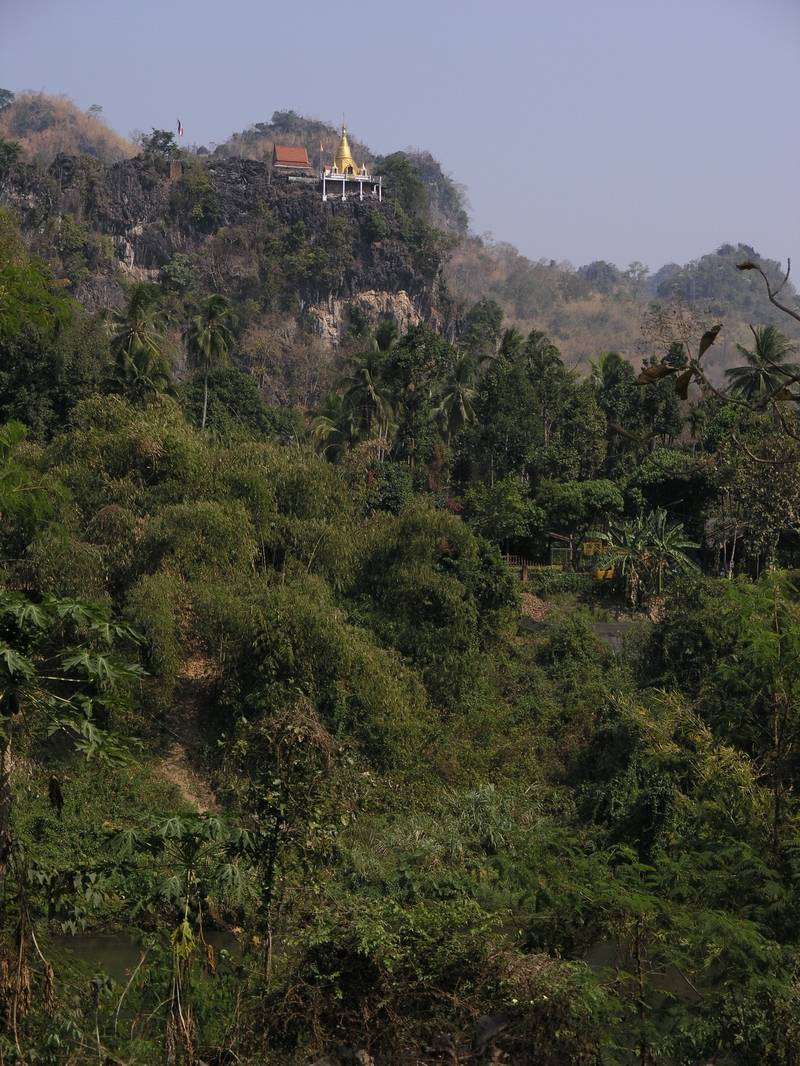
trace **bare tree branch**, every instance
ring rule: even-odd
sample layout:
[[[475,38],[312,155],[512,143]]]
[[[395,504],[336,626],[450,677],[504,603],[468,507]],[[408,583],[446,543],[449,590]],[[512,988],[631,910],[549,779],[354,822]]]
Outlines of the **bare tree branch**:
[[[774,291],[768,277],[762,267],[751,261],[747,261],[737,265],[737,269],[741,271],[748,270],[756,270],[761,276],[765,284],[769,301],[780,310],[789,315],[800,323],[800,312],[796,311],[780,302],[777,298],[780,294],[788,282],[791,269],[791,259],[787,259],[787,269],[783,278],[779,286]]]
[[[773,467],[776,466],[783,466],[796,465],[798,461],[796,457],[780,460],[772,458],[762,458],[754,454],[746,444],[739,440],[736,434],[731,434],[731,440],[735,446],[742,450],[750,459],[759,464]]]

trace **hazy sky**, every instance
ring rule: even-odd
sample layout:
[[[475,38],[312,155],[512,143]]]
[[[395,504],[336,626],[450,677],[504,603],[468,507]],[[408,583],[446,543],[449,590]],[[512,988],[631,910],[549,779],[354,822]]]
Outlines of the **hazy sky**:
[[[280,108],[338,122],[344,112],[352,132],[380,153],[410,146],[429,149],[467,190],[475,229],[513,243],[532,258],[570,259],[575,265],[602,257],[624,265],[637,258],[655,267],[668,260],[686,261],[727,241],[744,240],[774,259],[794,254],[800,268],[800,0],[283,0],[0,0],[0,86],[68,94],[82,107],[100,103],[109,122],[121,132],[184,124],[188,144],[218,142]]]

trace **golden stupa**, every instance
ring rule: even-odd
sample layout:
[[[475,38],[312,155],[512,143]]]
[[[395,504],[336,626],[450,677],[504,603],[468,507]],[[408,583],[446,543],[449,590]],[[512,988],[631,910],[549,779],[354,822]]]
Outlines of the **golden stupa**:
[[[347,135],[346,127],[343,124],[341,138],[336,153],[334,161],[334,165],[337,171],[342,174],[358,174],[361,169],[354,160]]]

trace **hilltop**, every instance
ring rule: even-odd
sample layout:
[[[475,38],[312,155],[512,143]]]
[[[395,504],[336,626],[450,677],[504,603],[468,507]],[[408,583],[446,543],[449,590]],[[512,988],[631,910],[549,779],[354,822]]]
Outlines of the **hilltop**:
[[[15,142],[21,146],[23,158],[48,166],[59,153],[73,155],[86,154],[108,164],[132,157],[138,150],[135,145],[112,129],[102,117],[102,109],[97,104],[84,112],[65,96],[56,96],[34,92],[26,92],[15,95],[0,90],[0,139]]]
[[[259,121],[239,132],[234,133],[224,142],[210,149],[215,156],[233,156],[255,160],[268,160],[274,144],[301,145],[305,147],[313,164],[318,167],[322,161],[328,161],[334,157],[340,134],[339,128],[325,121],[302,116],[292,110],[274,112],[269,121]],[[368,147],[358,139],[350,137],[351,145],[358,161],[373,165],[375,157]],[[209,150],[203,146],[198,150],[202,154]]]

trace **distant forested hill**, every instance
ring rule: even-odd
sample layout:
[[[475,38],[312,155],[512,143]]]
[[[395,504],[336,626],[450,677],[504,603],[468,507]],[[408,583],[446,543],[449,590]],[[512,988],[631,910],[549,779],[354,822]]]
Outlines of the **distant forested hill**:
[[[408,150],[377,157],[366,145],[350,137],[358,155],[387,175],[387,187],[409,213],[426,216],[434,225],[459,238],[445,264],[445,278],[453,296],[464,309],[486,296],[499,302],[507,318],[524,330],[542,327],[553,337],[570,363],[584,367],[603,350],[619,350],[633,360],[649,353],[647,340],[642,337],[642,320],[651,304],[682,303],[693,315],[725,322],[725,331],[713,356],[719,370],[734,358],[735,344],[748,339],[747,323],[773,323],[792,333],[791,324],[766,302],[760,278],[736,271],[735,264],[745,259],[758,259],[773,279],[781,277],[781,263],[760,256],[748,243],[730,243],[685,264],[669,263],[652,274],[639,262],[623,268],[602,259],[579,267],[549,259],[530,260],[510,243],[487,241],[470,233],[465,189],[449,176],[429,151]],[[264,158],[276,140],[305,145],[314,160],[323,144],[325,159],[334,154],[339,132],[336,126],[291,111],[276,111],[269,123],[257,123],[214,149],[217,154]],[[790,299],[797,299],[791,284],[786,289]]]
[[[762,280],[754,274],[736,271],[736,263],[747,259],[758,260],[776,284],[783,275],[780,263],[763,257],[748,244],[727,244],[687,264],[667,264],[651,276],[642,263],[634,263],[624,270],[604,260],[576,268],[570,264],[547,259],[529,260],[510,244],[489,242],[470,236],[459,244],[446,264],[445,277],[452,294],[466,306],[486,296],[499,302],[506,316],[524,331],[534,327],[543,329],[553,338],[569,363],[585,368],[601,351],[616,350],[634,360],[650,353],[650,341],[642,329],[653,307],[681,307],[704,322],[723,322],[724,328],[710,365],[719,371],[735,358],[736,343],[749,340],[748,323],[774,324],[786,332],[800,335],[789,318],[772,308],[765,297]],[[796,291],[790,281],[783,293],[788,301],[797,301]]]

